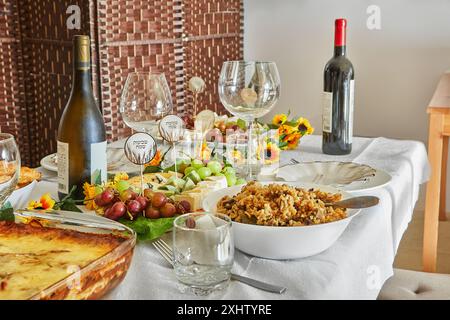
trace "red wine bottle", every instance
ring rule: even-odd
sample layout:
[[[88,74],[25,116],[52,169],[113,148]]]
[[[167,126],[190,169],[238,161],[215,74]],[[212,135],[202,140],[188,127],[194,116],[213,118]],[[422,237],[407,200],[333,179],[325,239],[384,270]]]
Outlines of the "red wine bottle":
[[[324,70],[324,90],[322,94],[323,120],[323,137],[322,150],[324,154],[339,155],[349,154],[352,149],[353,123],[354,97],[354,69],[352,64],[346,55],[346,29],[347,23],[345,19],[335,19],[335,37],[334,56],[327,63]]]

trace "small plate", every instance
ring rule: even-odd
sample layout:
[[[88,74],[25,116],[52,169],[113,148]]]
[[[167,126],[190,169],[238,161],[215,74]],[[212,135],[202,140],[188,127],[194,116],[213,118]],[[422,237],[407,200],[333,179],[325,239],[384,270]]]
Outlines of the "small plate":
[[[122,148],[115,146],[112,147],[108,146],[107,151],[107,168],[108,172],[113,174],[120,172],[125,172],[132,173],[139,172],[140,167],[129,162],[124,153]],[[57,172],[58,169],[56,159],[56,153],[52,153],[41,159],[40,163],[42,167],[50,171]]]
[[[41,159],[40,163],[42,167],[50,171],[52,171],[57,172],[58,168],[57,169],[56,155],[57,157],[56,153],[52,153],[54,154],[50,154]]]
[[[333,186],[346,191],[367,191],[386,186],[390,182],[392,178],[388,173],[383,170],[373,168],[367,165],[350,162],[335,162],[317,161],[315,162],[303,162],[298,164],[285,166],[280,168],[276,176],[279,179],[286,181],[294,181],[306,183],[313,183]]]

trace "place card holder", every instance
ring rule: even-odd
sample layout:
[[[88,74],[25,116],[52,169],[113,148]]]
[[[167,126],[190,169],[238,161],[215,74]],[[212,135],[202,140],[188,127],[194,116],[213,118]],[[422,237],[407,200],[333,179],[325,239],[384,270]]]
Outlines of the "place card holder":
[[[128,137],[124,145],[124,152],[129,161],[135,164],[140,166],[141,188],[140,192],[142,195],[144,188],[144,165],[150,163],[156,155],[157,149],[157,145],[155,140],[150,134],[142,132],[138,132]]]
[[[183,120],[179,117],[175,115],[168,115],[161,119],[159,126],[159,131],[162,138],[165,141],[169,144],[170,152],[165,155],[170,157],[170,161],[174,163],[174,171],[177,172],[178,170],[177,166],[178,150],[177,146],[182,139],[185,133],[185,124]]]

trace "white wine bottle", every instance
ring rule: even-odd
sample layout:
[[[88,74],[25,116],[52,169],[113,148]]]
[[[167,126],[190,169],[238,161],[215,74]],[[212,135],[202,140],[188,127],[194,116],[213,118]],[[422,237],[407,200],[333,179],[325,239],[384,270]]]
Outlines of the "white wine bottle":
[[[90,40],[88,36],[74,36],[73,45],[73,80],[72,89],[69,100],[63,112],[59,125],[57,140],[58,186],[58,193],[60,198],[68,194],[75,185],[76,189],[73,195],[75,199],[83,199],[83,186],[84,182],[93,183],[103,183],[106,179],[106,132],[102,114],[94,99],[91,83],[90,48]]]

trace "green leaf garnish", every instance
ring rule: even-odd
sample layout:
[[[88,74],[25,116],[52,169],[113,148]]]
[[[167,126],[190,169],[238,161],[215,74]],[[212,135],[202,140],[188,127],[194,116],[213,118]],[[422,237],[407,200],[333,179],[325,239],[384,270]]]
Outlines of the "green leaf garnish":
[[[10,202],[6,202],[0,209],[0,221],[15,221],[14,210],[11,205]]]
[[[138,216],[135,220],[129,221],[131,220],[122,219],[118,221],[122,223],[132,229],[136,232],[139,240],[153,240],[163,235],[164,233],[172,228],[175,217],[169,218],[149,219],[142,216]]]

